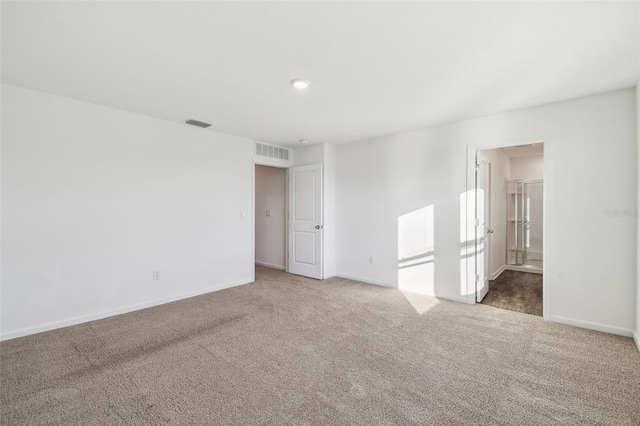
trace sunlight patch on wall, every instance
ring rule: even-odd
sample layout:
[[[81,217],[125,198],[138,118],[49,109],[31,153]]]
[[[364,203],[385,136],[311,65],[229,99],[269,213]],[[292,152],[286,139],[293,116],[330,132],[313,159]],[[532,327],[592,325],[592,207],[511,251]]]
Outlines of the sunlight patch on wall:
[[[398,217],[398,286],[400,290],[422,295],[433,296],[435,292],[434,274],[435,270],[434,235],[434,206],[431,204]]]
[[[475,227],[476,189],[463,192],[460,196],[460,291],[460,296],[466,296],[475,292],[475,286],[468,286],[468,283],[475,283]]]
[[[475,274],[477,275],[471,283],[475,283],[475,278],[479,277],[479,280],[475,287],[485,284],[484,278],[487,277],[488,271],[488,266],[487,238],[483,228],[487,222],[489,213],[486,198],[487,194],[483,188],[476,188],[476,211],[477,223],[474,219],[475,226],[473,228],[475,235],[475,266]],[[473,292],[479,291],[480,290],[474,287]]]

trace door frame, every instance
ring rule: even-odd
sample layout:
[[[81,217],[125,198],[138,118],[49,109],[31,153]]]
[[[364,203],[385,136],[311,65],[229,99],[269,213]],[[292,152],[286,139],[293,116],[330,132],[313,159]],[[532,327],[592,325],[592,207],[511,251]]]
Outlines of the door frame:
[[[289,232],[288,215],[289,217],[289,169],[290,165],[284,165],[281,163],[267,159],[253,158],[251,165],[251,213],[250,211],[251,221],[251,281],[255,282],[255,226],[256,214],[255,210],[256,198],[256,194],[255,175],[256,165],[285,169],[285,255],[285,272],[289,272],[288,240]]]
[[[549,204],[548,199],[549,195],[553,190],[553,181],[550,177],[550,165],[553,160],[553,145],[547,138],[539,137],[507,139],[480,142],[467,145],[466,189],[467,193],[476,190],[476,168],[478,151],[524,145],[544,143],[543,179],[544,183],[543,192],[543,320],[549,320],[551,311],[547,276],[544,272],[547,268],[549,260],[548,253],[548,246],[549,242],[547,221]],[[473,253],[466,258],[466,296],[468,304],[476,304],[476,255],[474,249]],[[467,218],[476,218],[475,206],[467,204],[465,213]],[[465,220],[465,233],[469,235],[469,221]]]
[[[482,167],[481,163],[483,163],[485,167],[485,171],[489,186],[484,188],[484,193],[485,199],[483,204],[485,209],[484,216],[485,214],[484,249],[484,256],[483,258],[485,274],[487,279],[487,292],[483,298],[485,297],[489,290],[488,286],[491,279],[492,274],[490,274],[491,266],[491,257],[492,235],[488,231],[488,229],[492,229],[492,220],[491,216],[493,199],[492,196],[492,163],[478,158],[476,156],[476,165]],[[476,211],[475,215],[477,216],[478,194],[476,191],[475,196],[476,200],[475,203]],[[479,303],[477,293],[478,287],[477,285],[478,279],[475,283],[476,297],[476,303]],[[479,169],[476,166],[476,188],[477,186],[477,173]],[[477,244],[476,242],[474,252],[477,257]],[[477,276],[477,262],[475,265]],[[483,173],[483,178],[486,176]]]

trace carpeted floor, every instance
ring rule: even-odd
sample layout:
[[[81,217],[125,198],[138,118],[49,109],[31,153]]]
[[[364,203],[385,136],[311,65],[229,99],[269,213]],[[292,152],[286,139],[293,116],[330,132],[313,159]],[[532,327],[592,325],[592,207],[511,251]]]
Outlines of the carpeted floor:
[[[489,282],[489,291],[481,303],[487,305],[510,310],[539,316],[543,316],[542,285],[542,274],[505,270],[500,275],[497,279]]]
[[[1,343],[1,422],[6,425],[231,424],[243,425],[312,424],[557,425],[640,425],[640,355],[631,339],[547,322],[540,318],[482,305],[468,305],[403,294],[396,290],[340,279],[317,281],[259,267],[255,283],[85,324]]]

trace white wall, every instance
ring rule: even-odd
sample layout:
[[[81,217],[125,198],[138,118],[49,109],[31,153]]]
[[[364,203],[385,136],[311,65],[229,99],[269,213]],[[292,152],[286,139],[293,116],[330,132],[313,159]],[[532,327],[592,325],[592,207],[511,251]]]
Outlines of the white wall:
[[[634,336],[633,336],[640,351],[640,267],[637,265],[640,265],[640,216],[639,214],[636,222],[638,235],[636,241],[637,256],[636,257],[636,330]],[[636,86],[636,132],[637,166],[637,181],[636,204],[636,208],[640,210],[640,80],[638,80],[638,84]],[[640,64],[640,50],[639,48],[638,56],[639,66]],[[640,20],[640,7],[638,10],[638,20]],[[640,41],[640,33],[638,37]]]
[[[539,156],[519,157],[511,158],[511,179],[514,180],[537,179],[543,179],[544,175],[544,155]]]
[[[324,198],[323,202],[324,210],[323,248],[324,254],[323,273],[323,277],[327,278],[335,276],[336,272],[336,178],[335,174],[336,162],[336,146],[324,143],[324,150],[323,174],[324,178]]]
[[[255,263],[274,268],[285,269],[286,212],[286,169],[260,165],[256,165],[255,176]],[[268,210],[270,215],[266,216]]]
[[[640,266],[640,215],[638,215],[637,230],[637,243],[636,272],[637,277],[636,288],[636,309],[635,332],[634,337],[636,344],[640,351]],[[637,142],[637,150],[638,158],[637,156],[638,169],[637,174],[637,208],[640,212],[640,81],[637,87],[636,85],[636,122],[637,130],[636,134]]]
[[[300,146],[293,148],[293,166],[299,166],[323,163],[324,161],[324,144],[320,143],[319,144],[305,145]]]
[[[314,164],[323,164],[323,278],[327,278],[335,276],[336,272],[336,180],[335,176],[336,160],[336,147],[332,145],[324,143],[301,146],[294,148],[294,166],[300,166]]]
[[[491,235],[490,252],[490,269],[489,276],[492,280],[498,272],[503,270],[505,265],[506,253],[506,182],[511,179],[511,159],[500,149],[487,150],[479,151],[478,156],[481,161],[483,160],[491,164],[491,226],[494,231]]]
[[[337,146],[337,274],[391,286],[397,286],[398,268],[397,225],[399,217],[421,208],[433,206],[435,240],[434,251],[435,295],[456,300],[467,300],[467,288],[461,279],[461,196],[466,193],[467,146],[491,141],[524,140],[545,143],[545,169],[547,249],[545,261],[548,319],[629,335],[634,327],[635,305],[636,219],[629,217],[605,217],[605,209],[633,209],[636,204],[636,151],[635,96],[633,88],[500,114],[447,125]],[[375,255],[376,263],[368,264],[369,255]]]
[[[253,141],[241,138],[15,87],[3,85],[2,102],[2,339],[66,325],[252,281],[251,192]],[[152,281],[152,270],[160,270],[160,281]]]

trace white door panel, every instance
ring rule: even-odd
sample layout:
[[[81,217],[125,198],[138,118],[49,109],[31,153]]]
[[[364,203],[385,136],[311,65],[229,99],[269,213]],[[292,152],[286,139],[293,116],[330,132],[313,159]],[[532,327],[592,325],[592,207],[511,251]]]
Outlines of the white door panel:
[[[314,232],[294,231],[293,249],[294,259],[292,260],[296,263],[301,263],[310,265],[314,265],[316,263],[315,248],[316,237]]]
[[[476,238],[476,301],[481,302],[489,290],[490,238],[492,233],[490,220],[491,214],[491,164],[483,161],[478,164],[476,175]]]
[[[316,196],[315,191],[315,187],[316,171],[302,171],[300,172],[295,172],[293,185],[294,193],[293,200],[295,201],[293,206],[294,208],[293,213],[295,221],[315,221],[316,217],[315,200]]]
[[[318,279],[322,278],[322,176],[322,164],[315,164],[306,166],[293,167],[289,169],[289,272],[296,274]]]

